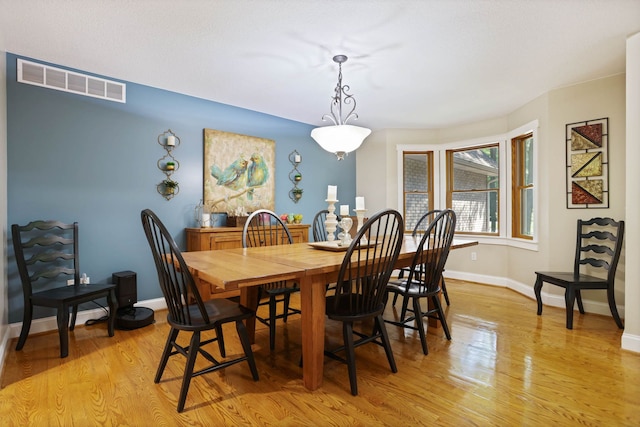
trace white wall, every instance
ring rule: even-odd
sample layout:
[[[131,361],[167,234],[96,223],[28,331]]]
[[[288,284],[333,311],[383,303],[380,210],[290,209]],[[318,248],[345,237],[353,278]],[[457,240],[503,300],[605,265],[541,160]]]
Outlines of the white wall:
[[[7,241],[8,237],[7,228],[7,130],[6,97],[6,84],[1,84],[0,87],[0,234],[2,237],[0,244],[0,375],[1,377],[9,338],[8,317],[8,289],[7,268],[6,264],[7,256]],[[6,82],[6,55],[2,48],[2,42],[0,39],[0,81]]]
[[[626,188],[626,231],[625,242],[627,263],[626,264],[625,305],[627,307],[625,319],[625,329],[622,339],[622,348],[640,352],[640,281],[640,263],[636,261],[640,258],[640,223],[638,219],[640,208],[640,169],[637,164],[640,157],[640,108],[640,32],[627,39],[626,106],[626,131],[627,135],[626,154],[626,179],[629,184]]]

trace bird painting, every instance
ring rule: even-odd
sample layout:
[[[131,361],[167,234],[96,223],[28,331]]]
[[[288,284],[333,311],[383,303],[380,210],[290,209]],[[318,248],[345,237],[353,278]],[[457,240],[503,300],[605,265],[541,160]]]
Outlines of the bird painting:
[[[210,170],[212,177],[217,179],[216,185],[225,187],[235,191],[239,191],[246,190],[246,196],[248,200],[253,200],[254,188],[262,186],[266,183],[269,177],[269,171],[262,155],[255,151],[250,158],[251,164],[241,156],[230,165],[222,171],[220,167],[216,165],[212,165]]]
[[[267,139],[210,129],[204,129],[204,168],[205,172],[204,191],[204,198],[210,202],[217,201],[225,204],[217,207],[238,216],[244,215],[244,212],[262,208],[273,210],[275,203],[274,165],[275,159],[275,141]]]

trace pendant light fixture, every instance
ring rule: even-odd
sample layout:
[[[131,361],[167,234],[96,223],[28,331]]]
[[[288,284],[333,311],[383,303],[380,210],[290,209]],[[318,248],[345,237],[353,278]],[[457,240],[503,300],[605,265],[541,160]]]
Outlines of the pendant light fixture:
[[[355,150],[360,147],[365,138],[371,133],[370,129],[346,124],[351,119],[357,119],[359,115],[355,114],[356,102],[352,95],[347,92],[351,89],[348,85],[342,85],[342,64],[348,60],[347,55],[337,55],[332,58],[339,66],[338,80],[330,106],[330,113],[323,116],[322,120],[330,119],[333,125],[312,129],[311,136],[323,149],[336,155],[338,160],[343,160],[348,153]],[[353,104],[350,110],[343,120],[343,105]]]

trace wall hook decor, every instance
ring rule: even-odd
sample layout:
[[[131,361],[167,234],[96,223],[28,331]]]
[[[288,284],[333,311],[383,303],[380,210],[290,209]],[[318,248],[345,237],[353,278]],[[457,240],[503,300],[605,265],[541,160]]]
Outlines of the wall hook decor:
[[[156,186],[157,192],[167,200],[169,200],[179,193],[179,186],[178,182],[172,179],[172,175],[179,169],[180,164],[176,158],[172,154],[173,150],[179,146],[181,142],[179,137],[170,129],[157,136],[157,140],[159,145],[160,145],[166,150],[166,154],[157,161],[157,166],[165,175],[165,179]]]
[[[295,150],[289,154],[289,160],[293,167],[289,174],[289,179],[293,184],[293,188],[289,191],[289,195],[290,199],[297,203],[302,197],[303,189],[298,187],[298,185],[302,180],[302,175],[298,169],[302,159],[300,154]]]

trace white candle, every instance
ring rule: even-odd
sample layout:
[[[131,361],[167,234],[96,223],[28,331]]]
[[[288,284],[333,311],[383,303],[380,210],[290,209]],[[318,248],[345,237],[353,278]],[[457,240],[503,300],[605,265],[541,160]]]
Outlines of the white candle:
[[[207,227],[207,228],[211,226],[211,218],[209,213],[203,213],[202,216],[202,227]]]
[[[171,135],[167,137],[167,146],[175,146],[175,136]]]
[[[355,200],[355,210],[365,210],[365,208],[364,197],[356,197]]]
[[[300,163],[301,161],[301,156],[299,154],[295,154],[297,155],[294,155],[294,162],[296,163]]]
[[[329,185],[328,187],[327,200],[337,200],[337,186]]]
[[[340,205],[340,215],[343,216],[349,216],[349,205]]]

